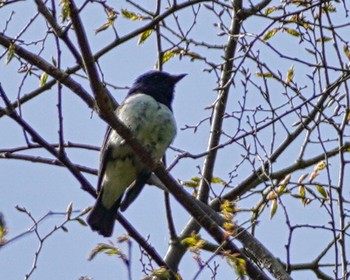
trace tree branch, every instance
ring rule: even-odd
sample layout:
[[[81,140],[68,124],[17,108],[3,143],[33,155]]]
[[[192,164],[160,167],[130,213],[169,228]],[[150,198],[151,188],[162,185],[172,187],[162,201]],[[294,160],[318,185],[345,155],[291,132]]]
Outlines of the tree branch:
[[[93,98],[81,87],[81,85],[74,81],[69,75],[69,73],[61,71],[51,64],[42,58],[28,51],[14,43],[12,39],[8,38],[7,36],[0,32],[0,45],[1,45],[8,49],[11,47],[17,55],[29,62],[30,64],[34,65],[40,69],[60,82],[71,90],[81,98],[86,104],[90,108],[94,109],[95,102]]]

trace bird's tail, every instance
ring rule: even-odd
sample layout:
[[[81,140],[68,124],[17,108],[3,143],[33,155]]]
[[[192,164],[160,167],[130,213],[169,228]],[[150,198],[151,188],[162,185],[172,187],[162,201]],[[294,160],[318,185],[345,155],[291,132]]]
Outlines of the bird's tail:
[[[120,199],[109,209],[105,207],[102,203],[101,198],[99,197],[96,204],[92,210],[91,211],[87,219],[87,221],[93,231],[97,231],[97,232],[105,237],[110,237],[112,234],[114,226],[116,216],[117,212],[117,208],[119,208],[120,200],[122,199]]]

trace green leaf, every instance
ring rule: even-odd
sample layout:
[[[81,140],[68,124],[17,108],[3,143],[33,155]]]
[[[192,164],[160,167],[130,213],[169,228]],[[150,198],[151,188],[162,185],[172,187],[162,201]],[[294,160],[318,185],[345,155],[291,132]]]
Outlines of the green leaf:
[[[300,185],[299,188],[299,195],[301,198],[305,198],[305,186],[304,185]]]
[[[45,72],[44,71],[40,78],[40,86],[41,86],[45,85],[47,81],[48,76],[49,75]]]
[[[122,251],[118,248],[112,245],[103,243],[99,243],[91,252],[88,257],[88,260],[91,261],[96,255],[100,253],[104,253],[110,255],[116,255],[123,256],[123,255]]]
[[[232,254],[224,254],[227,261],[230,266],[233,267],[237,275],[238,275],[241,277],[243,277],[247,274],[246,269],[246,260],[238,256],[240,255],[236,253]]]
[[[327,3],[323,6],[323,10],[328,12],[332,13],[336,12],[336,7],[334,6],[329,2]]]
[[[242,277],[247,274],[246,269],[246,263],[245,259],[241,258],[236,258],[236,261],[235,270],[238,275]]]
[[[134,21],[139,20],[143,20],[146,19],[142,16],[136,13],[129,11],[125,9],[121,9],[121,14],[126,18]]]
[[[186,187],[196,188],[198,187],[200,182],[200,178],[198,177],[193,177],[189,180],[191,181],[180,181],[181,185],[182,185]]]
[[[12,59],[14,57],[15,51],[15,45],[11,43],[9,46],[7,54],[6,63],[6,64],[10,64],[9,63]]]
[[[111,8],[106,8],[106,12],[108,16],[107,21],[107,22],[95,30],[95,34],[96,34],[107,29],[111,26],[113,26],[114,22],[117,17],[117,12]]]
[[[198,60],[205,60],[205,58],[204,58],[198,54],[194,52],[185,52],[184,55],[190,57],[191,59],[191,61]]]
[[[2,213],[0,213],[0,245],[5,243],[6,241],[5,237],[8,231],[4,217]]]
[[[258,77],[267,78],[272,78],[273,76],[273,74],[268,72],[264,73],[258,72],[256,72],[256,76]]]
[[[95,34],[96,34],[107,29],[111,26],[112,26],[113,22],[114,21],[108,21],[108,22],[104,24],[95,30]]]
[[[325,160],[320,160],[322,161],[318,162],[314,168],[314,171],[320,171],[326,168],[328,164],[327,163]]]
[[[334,40],[330,37],[321,37],[317,39],[316,42],[324,42],[322,43],[328,42]]]
[[[152,34],[153,30],[154,29],[149,29],[140,34],[140,36],[137,43],[139,45],[145,42],[150,35]]]
[[[325,189],[320,185],[316,185],[316,188],[317,190],[321,195],[324,199],[328,199],[328,195]]]
[[[192,232],[190,236],[181,240],[181,244],[185,245],[187,247],[192,249],[197,250],[201,248],[202,248],[205,243],[205,241],[201,239],[201,235],[194,232]]]
[[[163,53],[162,60],[163,63],[165,63],[171,59],[172,58],[181,53],[182,50],[180,49],[175,49],[173,50],[169,50]]]
[[[263,41],[266,41],[273,37],[280,29],[281,28],[274,28],[270,30],[266,33],[265,34],[262,38]]]
[[[235,206],[234,202],[229,200],[224,200],[224,201],[220,206],[221,211],[223,214],[228,213],[234,213],[236,209]]]
[[[293,4],[297,6],[307,7],[311,6],[310,5],[309,1],[301,0],[299,1],[291,1],[291,4]]]
[[[343,50],[345,54],[349,61],[350,59],[350,55],[349,44],[348,46],[347,44],[343,46]]]
[[[211,181],[211,183],[215,184],[219,184],[226,185],[228,184],[222,179],[218,177],[213,177]]]
[[[285,82],[287,85],[291,83],[294,77],[294,67],[293,65],[288,69]]]
[[[149,279],[165,280],[170,279],[171,279],[171,276],[169,270],[164,267],[159,267],[161,268],[155,269],[151,272],[152,278]]]
[[[70,7],[70,0],[61,0],[60,5],[61,3],[62,8],[61,9],[61,14],[62,22],[68,21],[68,20],[70,17],[70,12],[71,14]]]
[[[304,49],[309,53],[313,55],[317,54],[316,53],[315,51],[307,48]]]
[[[278,10],[281,10],[281,7],[280,6],[276,7],[278,6],[273,6],[268,8],[267,7],[264,11],[264,14],[267,16]]]
[[[296,37],[300,37],[300,33],[296,30],[291,28],[284,28],[284,32],[285,31],[289,34]]]

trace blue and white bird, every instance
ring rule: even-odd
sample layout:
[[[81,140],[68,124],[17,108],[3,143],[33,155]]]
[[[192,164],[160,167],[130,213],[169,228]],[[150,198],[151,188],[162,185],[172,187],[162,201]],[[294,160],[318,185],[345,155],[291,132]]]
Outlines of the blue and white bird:
[[[176,123],[173,116],[171,104],[173,99],[175,84],[183,78],[186,74],[174,75],[160,71],[150,71],[137,78],[133,85],[130,89],[126,98],[115,111],[116,115],[131,131],[138,140],[147,150],[154,159],[158,160],[162,158],[166,150],[173,140],[176,134]],[[111,236],[117,212],[119,208],[124,211],[141,191],[151,174],[151,172],[144,164],[120,135],[109,127],[107,130],[101,152],[100,161],[99,174],[97,186],[99,194],[95,204],[87,219],[88,223],[93,230],[106,237]],[[127,191],[124,199],[123,201],[124,191]]]

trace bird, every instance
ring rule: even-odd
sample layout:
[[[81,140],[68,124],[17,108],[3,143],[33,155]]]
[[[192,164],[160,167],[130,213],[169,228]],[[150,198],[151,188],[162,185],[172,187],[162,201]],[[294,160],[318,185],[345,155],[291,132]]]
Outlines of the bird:
[[[163,71],[152,70],[145,73],[136,79],[123,102],[115,109],[115,114],[130,130],[136,138],[149,153],[154,160],[161,160],[165,152],[176,136],[176,123],[173,114],[172,108],[175,86],[186,74],[172,75]],[[97,184],[98,196],[94,206],[88,216],[87,221],[92,230],[105,237],[109,237],[113,234],[114,225],[118,210],[124,211],[136,198],[143,188],[152,173],[120,135],[108,126],[101,150]]]

